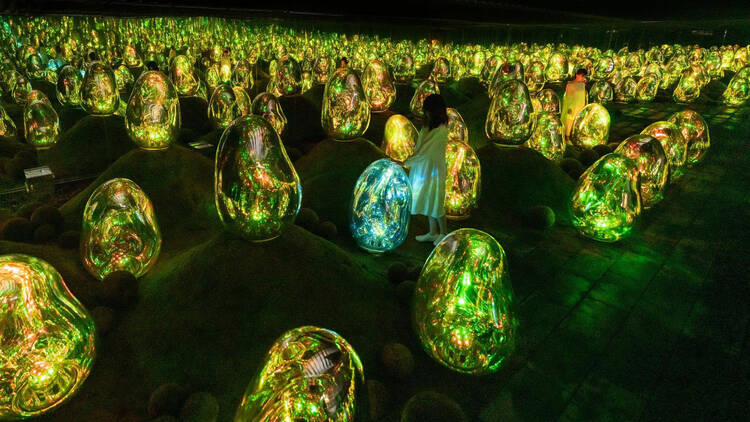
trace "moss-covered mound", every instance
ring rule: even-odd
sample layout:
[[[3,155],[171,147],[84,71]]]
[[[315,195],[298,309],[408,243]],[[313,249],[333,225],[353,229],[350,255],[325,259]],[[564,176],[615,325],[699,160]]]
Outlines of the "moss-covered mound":
[[[320,87],[315,87],[303,95],[279,98],[279,102],[288,120],[286,129],[282,135],[282,139],[286,145],[295,145],[304,142],[315,142],[324,139],[326,135],[321,125],[321,113],[322,95],[321,101],[317,101],[317,93],[320,92]]]
[[[354,186],[358,178],[365,168],[374,161],[385,157],[384,153],[370,141],[360,138],[347,142],[340,142],[329,139],[319,143],[307,154],[294,163],[301,180],[303,191],[303,203],[317,211],[321,218],[334,222],[339,228],[348,227],[349,213],[349,204]]]
[[[456,108],[463,118],[467,126],[469,134],[469,143],[475,150],[485,145],[489,142],[485,134],[485,121],[490,104],[490,100],[486,93],[482,93],[476,95],[473,99]]]
[[[40,161],[47,163],[58,178],[62,177],[94,174],[102,171],[118,159],[122,155],[136,147],[128,137],[122,117],[114,116],[101,117],[93,116],[86,116],[77,122],[71,129],[61,134],[56,144],[48,150],[40,152]]]
[[[364,361],[374,362],[384,344],[393,337],[396,308],[391,286],[355,261],[351,256],[334,245],[296,226],[290,226],[278,239],[263,243],[251,243],[222,234],[184,253],[141,280],[139,298],[135,308],[122,324],[117,336],[126,339],[133,358],[133,371],[150,390],[162,383],[171,381],[212,392],[220,403],[221,415],[219,420],[229,420],[240,401],[241,395],[263,363],[264,355],[278,336],[289,329],[305,325],[316,325],[334,330],[349,341]]]
[[[523,147],[504,147],[491,144],[477,150],[482,169],[482,194],[479,213],[485,222],[503,221],[507,218],[520,215],[527,208],[539,205],[546,205],[554,210],[559,220],[565,222],[569,220],[567,203],[574,186],[573,180],[554,163],[546,159],[537,151]]]
[[[124,155],[115,162],[85,189],[69,200],[60,208],[68,228],[80,228],[83,211],[86,203],[93,190],[101,184],[113,178],[122,177],[131,179],[143,189],[152,201],[157,220],[164,236],[169,236],[174,228],[192,231],[204,228],[216,228],[219,224],[214,202],[213,181],[213,164],[210,159],[181,146],[174,146],[165,151],[149,151],[135,149]]]
[[[182,128],[188,129],[196,133],[201,134],[211,130],[211,127],[208,119],[207,110],[208,106],[207,101],[202,98],[196,97],[186,97],[180,99],[181,122]]]

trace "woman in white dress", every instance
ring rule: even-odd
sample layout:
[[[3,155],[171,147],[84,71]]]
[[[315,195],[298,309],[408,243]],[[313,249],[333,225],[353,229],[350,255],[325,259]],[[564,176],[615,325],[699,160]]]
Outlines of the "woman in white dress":
[[[576,72],[575,79],[567,83],[566,90],[563,101],[563,110],[561,115],[561,119],[565,129],[565,138],[569,139],[573,123],[578,114],[587,103],[586,82],[587,71],[584,69],[580,69]]]
[[[427,234],[415,236],[417,241],[438,243],[447,233],[447,227],[444,206],[446,170],[445,153],[449,133],[448,126],[448,120],[445,101],[440,95],[432,94],[425,98],[423,105],[423,109],[427,123],[420,131],[413,154],[404,164],[409,170],[409,177],[412,189],[412,206],[411,213],[428,216],[430,230]]]

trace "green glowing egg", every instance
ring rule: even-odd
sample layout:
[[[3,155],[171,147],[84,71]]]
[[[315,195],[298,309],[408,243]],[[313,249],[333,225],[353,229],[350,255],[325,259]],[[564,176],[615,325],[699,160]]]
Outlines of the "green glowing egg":
[[[637,84],[632,76],[624,76],[614,87],[615,97],[615,101],[621,103],[627,103],[632,102],[635,98],[636,94]]]
[[[448,117],[449,140],[453,140],[461,142],[468,143],[469,139],[468,129],[464,120],[461,115],[456,109],[448,107],[446,110],[446,113]]]
[[[192,61],[186,55],[178,55],[173,58],[169,69],[170,77],[177,93],[181,96],[193,96],[199,93],[200,81],[195,71]]]
[[[566,145],[564,141],[564,130],[560,119],[558,115],[542,111],[534,114],[534,128],[532,133],[525,145],[539,152],[548,159],[554,161],[562,160]]]
[[[254,77],[252,68],[250,64],[245,60],[240,60],[236,63],[232,72],[231,81],[234,86],[238,86],[242,87],[245,91],[249,92],[253,88],[254,84]]]
[[[642,205],[645,210],[662,200],[669,176],[669,162],[666,154],[660,142],[656,139],[649,135],[640,134],[629,137],[625,140],[616,148],[614,152],[629,158],[634,161],[640,174],[640,190]]]
[[[57,141],[60,131],[60,125],[58,115],[54,108],[50,105],[49,100],[38,100],[32,102],[25,107],[24,114],[24,125],[26,142],[34,147],[38,150],[43,150],[52,147]]]
[[[57,270],[43,260],[27,255],[0,255],[0,327],[0,354],[3,358],[0,362],[0,419],[11,420],[33,417],[47,413],[58,407],[76,392],[89,375],[95,355],[95,328],[93,320],[80,302],[71,294]]]
[[[570,136],[570,140],[572,144],[584,147],[591,148],[597,145],[606,144],[609,138],[610,116],[606,108],[597,103],[590,103],[583,108],[576,117],[572,125]]]
[[[556,92],[552,89],[543,89],[537,93],[534,97],[538,100],[541,107],[540,111],[546,111],[546,112],[559,115],[561,107],[561,102],[559,97]]]
[[[723,94],[722,99],[725,104],[732,106],[739,106],[745,103],[750,97],[750,66],[746,66],[741,69],[733,76]]]
[[[531,134],[533,123],[532,115],[533,109],[528,90],[523,82],[513,79],[505,82],[499,86],[497,93],[491,101],[485,123],[485,132],[488,138],[497,143],[511,145],[519,145],[526,141]]]
[[[287,124],[287,119],[284,113],[281,105],[276,97],[272,93],[264,92],[257,95],[253,100],[251,106],[251,113],[262,117],[268,121],[280,137],[283,133]]]
[[[446,174],[444,208],[447,218],[454,220],[462,220],[470,217],[472,211],[477,208],[481,191],[481,166],[477,155],[471,146],[466,143],[449,138],[446,148]]]
[[[656,96],[658,89],[660,81],[659,76],[653,73],[649,73],[641,78],[636,85],[635,92],[635,97],[638,101],[643,102],[649,102],[653,101]]]
[[[414,77],[415,73],[415,69],[414,60],[411,55],[406,54],[399,57],[394,66],[393,73],[395,80],[399,83],[406,83],[410,81]]]
[[[300,208],[302,196],[299,178],[276,131],[264,118],[254,115],[247,115],[236,119],[225,129],[217,147],[214,176],[215,200],[220,219],[227,229],[251,241],[263,241],[273,239],[280,235],[285,226],[293,222]]]
[[[142,73],[134,85],[127,106],[125,116],[125,126],[130,139],[141,148],[147,150],[160,150],[167,149],[178,137],[181,124],[180,105],[177,92],[169,79],[161,71],[147,71]]]
[[[357,353],[347,341],[333,331],[311,326],[306,326],[287,331],[275,342],[267,354],[262,369],[248,386],[234,418],[235,422],[303,421],[308,422],[353,422],[357,414],[357,397],[364,385],[363,367]]]
[[[91,63],[84,76],[80,90],[81,102],[85,111],[92,115],[102,116],[114,114],[118,107],[120,100],[118,88],[114,75],[111,69],[101,62],[96,61]]]
[[[151,202],[144,191],[133,181],[123,178],[116,178],[103,183],[94,190],[88,200],[83,214],[80,250],[83,265],[95,278],[102,279],[114,271],[126,271],[138,278],[145,274],[156,262],[161,249],[161,235]]]
[[[362,76],[362,84],[372,112],[381,112],[387,110],[396,98],[396,90],[394,84],[387,67],[379,60],[374,60],[369,63]]]
[[[545,72],[544,74],[545,68],[542,62],[539,61],[535,61],[526,68],[524,76],[525,78],[525,82],[530,93],[535,93],[539,91],[543,88],[546,81]]]
[[[321,115],[321,125],[331,138],[343,141],[352,140],[362,136],[366,131],[370,123],[371,114],[369,102],[358,77],[350,68],[339,68],[334,71],[325,87]]]
[[[591,86],[588,92],[588,103],[595,103],[604,104],[608,103],[612,101],[614,97],[614,91],[612,85],[608,81],[604,80],[600,80],[594,82]]]
[[[424,117],[423,104],[425,98],[432,94],[440,94],[439,86],[434,81],[427,79],[419,84],[410,102],[410,110],[413,115],[417,117]]]
[[[70,65],[66,65],[59,71],[56,86],[56,95],[58,100],[62,105],[69,106],[77,106],[81,103],[80,94],[83,78],[80,71],[75,67]]]
[[[708,125],[701,115],[692,110],[684,110],[671,115],[668,121],[676,125],[682,134],[687,143],[687,165],[691,166],[702,161],[710,146],[710,138]]]
[[[667,121],[657,121],[646,127],[641,133],[652,136],[660,142],[669,160],[670,180],[676,180],[683,175],[687,160],[687,143],[680,130],[675,124]]]
[[[636,164],[631,159],[618,154],[611,153],[603,156],[584,172],[576,186],[570,202],[570,207],[573,226],[584,236],[600,241],[609,242],[614,242],[629,234],[640,216],[642,210],[640,192],[640,175]]]
[[[451,75],[451,68],[450,64],[446,58],[440,57],[435,62],[432,69],[430,76],[436,83],[442,84],[447,82]]]
[[[209,102],[207,111],[209,120],[215,128],[220,129],[226,128],[232,121],[239,117],[250,113],[252,104],[248,95],[241,87],[232,87],[230,83],[220,83],[214,90]]]
[[[443,365],[458,372],[477,375],[490,373],[498,370],[515,349],[518,323],[514,308],[514,294],[510,280],[507,261],[504,250],[492,236],[476,229],[462,228],[447,235],[433,250],[425,263],[416,285],[412,315],[415,329],[427,354]]]
[[[545,71],[545,76],[548,81],[554,83],[563,81],[567,77],[568,71],[568,61],[565,55],[561,53],[554,53],[549,57],[547,65]]]

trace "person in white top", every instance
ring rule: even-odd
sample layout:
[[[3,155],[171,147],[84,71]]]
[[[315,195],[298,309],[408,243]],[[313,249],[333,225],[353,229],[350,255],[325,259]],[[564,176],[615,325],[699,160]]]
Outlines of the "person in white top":
[[[565,128],[565,137],[569,140],[572,125],[579,112],[587,104],[586,83],[587,70],[581,68],[576,72],[575,79],[567,83],[563,101],[563,108],[561,118],[563,124]]]
[[[439,94],[432,94],[424,99],[423,108],[427,123],[420,131],[415,147],[413,155],[405,161],[404,165],[409,169],[409,177],[412,189],[412,206],[411,213],[428,216],[430,231],[425,234],[416,236],[416,241],[438,243],[447,233],[447,226],[444,207],[446,169],[445,153],[449,133],[446,106],[444,99]]]

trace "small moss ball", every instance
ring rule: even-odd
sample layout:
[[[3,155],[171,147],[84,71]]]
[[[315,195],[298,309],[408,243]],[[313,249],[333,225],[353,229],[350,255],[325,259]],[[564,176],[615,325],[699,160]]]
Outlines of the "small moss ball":
[[[301,227],[305,228],[309,231],[313,231],[320,221],[319,217],[313,209],[309,208],[301,208],[296,218],[295,223]]]
[[[35,209],[31,215],[30,221],[34,227],[37,227],[46,224],[51,224],[60,229],[63,225],[63,218],[59,210],[55,207],[47,205],[43,205]]]
[[[43,243],[48,241],[54,238],[56,234],[56,229],[54,225],[50,224],[44,224],[37,227],[36,228],[33,233],[33,241],[36,243]]]
[[[422,422],[426,421],[435,422],[467,422],[467,418],[461,407],[452,399],[446,395],[430,391],[425,391],[417,394],[410,398],[405,406],[401,416],[401,422]]]
[[[166,383],[159,386],[150,396],[147,409],[149,415],[153,418],[163,415],[178,415],[187,396],[187,389],[176,383]]]
[[[572,179],[578,179],[585,170],[581,162],[575,159],[571,158],[565,158],[560,161],[560,166],[563,171],[569,175]]]
[[[381,356],[381,359],[388,374],[395,378],[402,380],[407,378],[413,373],[415,364],[413,356],[409,348],[402,344],[398,343],[390,343],[384,346]]]
[[[329,221],[320,222],[316,227],[315,233],[324,238],[329,240],[333,240],[337,235],[338,231],[336,226],[333,222]]]
[[[14,159],[18,160],[19,164],[21,164],[23,168],[28,168],[36,166],[38,164],[36,155],[33,151],[27,150],[21,150],[15,154]]]
[[[32,236],[32,224],[28,219],[21,217],[17,217],[7,220],[4,224],[0,233],[3,240],[15,241],[16,242],[26,242],[30,240]]]
[[[555,222],[555,212],[550,207],[541,205],[539,206],[535,206],[526,210],[525,219],[527,225],[533,228],[540,229],[546,229],[553,226]]]
[[[37,202],[31,202],[25,204],[18,209],[16,213],[17,216],[22,217],[29,219],[35,210],[41,205]]]
[[[126,307],[134,303],[137,296],[138,285],[137,280],[130,272],[124,271],[116,271],[107,275],[101,282],[99,290],[99,296],[102,301],[107,304],[118,307]]]
[[[219,405],[216,399],[212,394],[205,392],[200,392],[192,394],[188,397],[183,406],[180,413],[180,422],[214,422],[217,420],[219,411]]]
[[[390,265],[387,270],[387,276],[389,281],[394,284],[397,284],[409,278],[409,271],[408,267],[404,264],[400,262],[395,262]]]
[[[294,162],[303,156],[302,152],[300,149],[292,147],[293,148],[289,148],[286,150],[290,161]]]
[[[369,408],[369,415],[371,420],[377,421],[383,418],[389,409],[391,397],[387,387],[380,381],[371,379],[367,381]]]
[[[91,313],[95,323],[97,329],[97,333],[101,335],[105,335],[110,332],[114,322],[115,314],[114,310],[112,308],[104,306],[98,306],[93,309]]]
[[[66,249],[73,249],[79,247],[80,236],[80,232],[70,230],[72,231],[66,231],[61,234],[58,238],[58,244],[61,248]]]
[[[589,166],[599,159],[599,155],[595,150],[591,149],[586,149],[581,152],[579,156],[579,160],[584,167],[588,167]]]
[[[601,157],[611,152],[611,150],[608,144],[605,144],[601,145],[597,145],[592,148],[594,152],[599,156],[597,157]]]
[[[407,307],[411,304],[416,284],[416,282],[412,280],[405,280],[397,285],[396,290],[396,295],[399,302]]]

